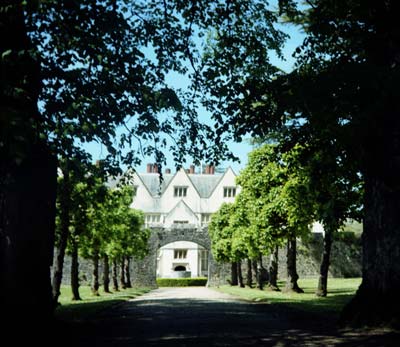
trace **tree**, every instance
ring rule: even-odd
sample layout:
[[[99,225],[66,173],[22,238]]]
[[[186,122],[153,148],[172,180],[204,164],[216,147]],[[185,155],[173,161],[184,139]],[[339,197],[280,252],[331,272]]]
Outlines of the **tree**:
[[[121,283],[122,287],[129,286],[127,282],[129,278],[129,259],[133,256],[138,258],[143,257],[147,254],[147,245],[150,234],[149,230],[144,228],[144,217],[142,212],[129,208],[133,198],[133,187],[123,185],[116,188],[108,188],[104,199],[99,203],[95,204],[92,210],[92,220],[90,224],[90,229],[91,233],[84,238],[85,245],[82,249],[82,254],[94,260],[93,292],[97,293],[99,284],[98,273],[95,268],[98,266],[97,260],[101,258],[106,262],[104,272],[109,268],[108,263],[110,259],[114,263],[114,267],[113,271],[115,272],[117,263],[121,263]],[[115,290],[119,289],[114,282]],[[109,274],[105,273],[107,279]]]
[[[305,129],[299,135],[313,136],[315,130],[327,140],[339,143],[345,150],[345,155],[354,160],[365,181],[364,205],[365,209],[363,243],[363,281],[353,301],[348,305],[343,314],[343,321],[359,324],[377,324],[400,319],[400,305],[395,304],[400,285],[399,277],[390,275],[399,272],[400,222],[398,212],[400,196],[397,181],[399,171],[397,138],[400,128],[398,98],[399,67],[397,62],[400,46],[398,37],[399,25],[395,15],[399,8],[398,2],[392,0],[383,2],[319,0],[307,1],[308,7],[296,8],[296,2],[291,0],[280,0],[280,12],[291,22],[302,26],[306,34],[304,42],[297,50],[297,63],[294,70],[287,74],[268,71],[244,74],[238,87],[233,71],[250,71],[263,64],[270,66],[266,58],[259,64],[252,64],[251,60],[258,56],[256,49],[229,61],[229,70],[224,70],[217,64],[215,78],[203,86],[206,99],[208,93],[219,96],[219,104],[213,103],[215,120],[219,122],[221,134],[227,131],[239,140],[246,133],[262,137],[274,131],[281,131],[283,126],[289,126],[294,141],[299,129]],[[222,52],[229,57],[226,41],[216,38],[209,49],[210,55],[206,60],[217,59]]]
[[[0,213],[0,304],[5,321],[3,340],[7,340],[7,336],[19,323],[27,327],[27,334],[31,339],[44,334],[43,328],[52,318],[51,288],[49,280],[52,257],[52,245],[54,241],[55,202],[56,198],[56,160],[49,150],[47,143],[41,135],[41,125],[42,119],[37,109],[38,96],[40,89],[39,62],[26,33],[23,8],[20,1],[6,0],[0,4],[0,70]],[[18,336],[12,339],[17,344],[24,337]],[[26,291],[26,283],[30,283],[30,290]]]
[[[297,284],[298,275],[296,269],[296,238],[303,236],[308,233],[310,225],[313,219],[313,206],[310,199],[310,192],[307,183],[307,176],[301,174],[300,170],[295,170],[288,165],[290,153],[282,154],[277,145],[265,145],[250,152],[248,164],[238,177],[236,182],[243,188],[240,194],[245,196],[248,202],[247,207],[251,228],[254,232],[253,243],[257,241],[257,250],[262,254],[276,254],[276,246],[287,240],[287,261],[288,279],[286,289],[301,292]],[[277,287],[276,283],[272,283],[272,287]]]
[[[211,242],[211,250],[214,257],[216,261],[223,262],[231,262],[232,267],[231,272],[231,285],[238,285],[238,267],[236,262],[232,260],[232,236],[233,230],[230,226],[230,218],[233,208],[233,204],[223,203],[217,212],[213,214],[211,220],[209,224],[208,231],[210,236]]]
[[[253,215],[248,211],[250,210],[254,211],[253,202],[243,189],[236,197],[233,210],[230,219],[230,224],[234,231],[232,241],[233,245],[232,247],[237,257],[243,259],[247,259],[254,264],[255,275],[257,283],[257,287],[261,290],[263,289],[263,275],[262,273],[264,269],[262,263],[262,255],[265,252],[261,251],[266,249],[266,245],[261,243],[262,239],[259,233],[259,229],[251,223]],[[250,264],[247,268],[251,269]]]
[[[395,1],[378,2],[368,1],[351,1],[343,3],[332,1],[310,1],[311,6],[304,12],[295,11],[295,16],[288,16],[294,21],[303,23],[307,33],[306,39],[298,51],[298,68],[286,77],[282,85],[288,93],[281,93],[282,97],[294,95],[293,99],[285,99],[286,104],[294,106],[285,112],[293,119],[304,118],[307,125],[315,129],[325,129],[325,138],[338,143],[345,149],[345,156],[352,157],[363,176],[365,189],[364,196],[363,281],[355,297],[345,309],[342,315],[342,322],[362,325],[388,323],[399,319],[400,313],[397,297],[400,286],[399,278],[390,274],[399,272],[400,239],[399,234],[400,221],[398,212],[400,196],[396,177],[399,173],[397,138],[400,130],[398,99],[398,89],[394,87],[399,81],[399,70],[397,59],[400,49],[400,43],[398,38],[399,26],[394,14],[399,10],[399,4]]]
[[[234,39],[237,53],[243,43],[252,50],[271,28],[273,33],[267,35],[268,48],[277,49],[282,39],[274,41],[273,15],[261,1],[232,4],[219,1],[153,1],[149,2],[107,1],[90,2],[54,1],[24,2],[24,8],[19,1],[7,0],[1,7],[2,37],[7,38],[1,46],[3,76],[2,109],[6,117],[2,117],[1,136],[2,152],[2,177],[11,177],[14,182],[2,181],[2,227],[9,223],[14,206],[7,194],[18,186],[28,168],[20,163],[30,163],[30,168],[41,163],[43,171],[38,175],[56,183],[57,171],[54,157],[75,158],[80,143],[94,141],[104,144],[109,154],[107,162],[114,168],[121,159],[126,163],[136,162],[138,152],[147,154],[153,153],[160,165],[163,158],[162,149],[169,145],[161,133],[172,139],[172,150],[177,161],[182,162],[186,154],[198,158],[204,155],[216,163],[227,150],[224,141],[216,141],[215,146],[207,146],[206,138],[213,138],[212,128],[199,124],[192,95],[185,95],[174,90],[165,81],[169,72],[187,73],[189,66],[193,67],[191,76],[197,86],[199,75],[210,79],[212,70],[203,71],[192,37],[197,33],[221,33],[228,41]],[[43,258],[37,258],[37,266],[43,274],[49,272],[54,230],[54,212],[42,220],[48,229],[38,222],[27,224],[27,231],[22,232],[23,226],[16,224],[5,233],[14,240],[15,235],[25,235],[12,251],[3,243],[1,254],[14,254],[4,260],[4,264],[11,264],[16,253],[28,261],[24,245],[28,245],[32,233],[43,243]],[[43,204],[54,203],[56,192],[55,184],[47,186],[46,194],[37,194],[34,181],[25,185],[26,194],[43,198]],[[49,312],[50,308],[39,291],[32,294],[32,302],[44,304],[42,312]],[[118,126],[127,127],[127,131],[121,134],[119,141],[113,141]],[[50,297],[48,280],[44,274],[42,291]],[[122,147],[137,143],[138,150],[125,152]],[[12,276],[7,279],[12,287],[18,283]],[[233,28],[238,28],[237,35],[225,35]],[[162,114],[162,110],[172,110],[171,116]],[[255,31],[251,26],[256,18],[258,24]],[[35,230],[48,230],[43,234],[37,234]],[[38,100],[41,113],[37,111]],[[32,306],[31,312],[38,311]],[[264,56],[268,49],[263,49]],[[267,25],[261,20],[266,19]]]
[[[321,222],[324,228],[324,246],[321,259],[319,283],[316,294],[319,296],[327,296],[328,269],[329,270],[331,248],[334,237],[334,233],[342,229],[348,219],[361,219],[362,205],[361,199],[362,193],[362,178],[355,162],[349,158],[343,155],[343,150],[338,143],[330,141],[321,137],[319,139],[315,131],[313,139],[307,139],[305,144],[295,146],[291,151],[290,160],[290,165],[297,170],[302,170],[303,174],[308,177],[309,189],[312,193],[308,196],[313,200],[309,202],[314,208],[314,216],[317,221]]]

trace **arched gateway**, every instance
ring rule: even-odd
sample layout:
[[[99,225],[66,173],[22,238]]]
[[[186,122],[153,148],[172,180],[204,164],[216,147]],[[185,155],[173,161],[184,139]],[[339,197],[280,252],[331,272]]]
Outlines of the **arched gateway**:
[[[179,241],[186,241],[193,242],[201,246],[208,251],[208,281],[207,285],[214,285],[218,283],[220,278],[220,267],[213,258],[211,252],[211,245],[207,227],[191,228],[151,228],[151,236],[149,240],[148,247],[149,251],[147,256],[143,259],[134,259],[133,264],[133,284],[139,286],[144,286],[153,288],[157,287],[156,279],[157,259],[157,250],[168,244]]]

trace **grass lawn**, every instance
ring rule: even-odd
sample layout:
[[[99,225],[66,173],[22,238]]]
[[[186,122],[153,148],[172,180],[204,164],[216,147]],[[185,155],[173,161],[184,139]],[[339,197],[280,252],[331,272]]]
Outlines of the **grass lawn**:
[[[63,320],[74,321],[80,321],[92,318],[98,313],[114,305],[141,295],[150,291],[148,288],[130,288],[111,293],[105,293],[99,290],[100,296],[93,296],[89,286],[80,286],[80,295],[82,299],[81,301],[71,301],[72,296],[70,286],[64,284],[61,288],[61,294],[59,298],[59,303],[61,304],[56,310],[56,317],[57,317]]]
[[[344,306],[354,295],[361,282],[361,278],[352,278],[348,279],[336,278],[328,278],[328,296],[324,298],[318,297],[315,294],[318,282],[318,278],[311,278],[309,279],[301,279],[298,281],[299,285],[305,292],[301,294],[269,291],[269,289],[262,290],[247,288],[240,288],[236,286],[222,286],[215,289],[235,296],[245,300],[265,302],[299,310],[321,314],[338,315]],[[279,281],[279,288],[284,289],[285,281]]]

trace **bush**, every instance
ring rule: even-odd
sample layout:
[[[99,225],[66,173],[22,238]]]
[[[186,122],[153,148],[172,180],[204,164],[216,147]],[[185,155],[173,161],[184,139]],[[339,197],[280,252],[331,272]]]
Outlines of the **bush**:
[[[207,278],[205,277],[201,277],[197,278],[157,278],[157,285],[160,287],[179,287],[198,286],[205,286],[207,282]]]

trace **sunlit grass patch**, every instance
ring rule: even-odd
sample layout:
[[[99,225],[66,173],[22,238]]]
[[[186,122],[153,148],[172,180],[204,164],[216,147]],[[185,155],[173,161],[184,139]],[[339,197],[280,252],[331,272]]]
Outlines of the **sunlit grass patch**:
[[[95,316],[102,311],[111,307],[116,304],[123,302],[141,295],[150,291],[150,288],[130,288],[110,293],[106,293],[101,290],[99,292],[99,296],[93,296],[89,286],[82,286],[79,288],[80,294],[82,300],[78,301],[72,301],[72,295],[70,286],[63,285],[61,288],[61,294],[59,298],[59,303],[61,304],[56,310],[56,315],[58,318],[75,321],[84,320]]]
[[[315,294],[318,282],[318,278],[302,279],[298,281],[299,285],[305,292],[301,294],[290,292],[284,292],[285,281],[279,281],[279,287],[283,290],[280,292],[272,291],[267,288],[263,290],[247,288],[240,288],[236,286],[223,286],[214,289],[233,295],[242,299],[257,302],[264,302],[281,305],[310,312],[336,314],[340,312],[345,304],[352,298],[361,282],[361,278],[340,279],[338,278],[329,278],[328,283],[328,296],[324,298],[318,297]]]

